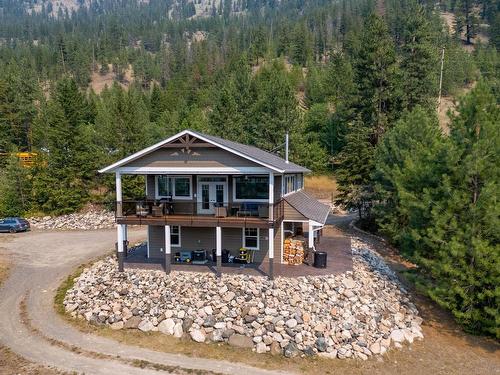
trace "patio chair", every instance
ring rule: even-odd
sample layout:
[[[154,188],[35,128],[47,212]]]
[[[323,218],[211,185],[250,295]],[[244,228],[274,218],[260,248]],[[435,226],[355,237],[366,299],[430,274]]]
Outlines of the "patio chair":
[[[152,216],[155,217],[159,217],[163,216],[164,212],[165,203],[161,202],[163,203],[155,204],[152,207]]]
[[[136,205],[136,216],[139,217],[145,217],[149,214],[149,210],[147,206],[143,203],[145,202],[137,202]]]
[[[223,206],[219,206],[221,207],[215,207],[215,217],[227,217],[227,208]]]
[[[269,210],[267,206],[268,205],[259,205],[258,210],[258,214],[259,218],[268,218],[269,216]]]

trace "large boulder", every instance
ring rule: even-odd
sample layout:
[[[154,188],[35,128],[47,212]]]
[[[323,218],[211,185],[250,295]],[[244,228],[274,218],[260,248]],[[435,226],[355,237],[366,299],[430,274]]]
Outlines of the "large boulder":
[[[243,348],[253,348],[253,342],[252,338],[249,337],[244,335],[238,334],[234,334],[230,336],[228,341],[229,345],[236,347]]]
[[[174,320],[170,318],[168,318],[159,323],[158,328],[158,329],[161,333],[169,335],[173,335],[174,333],[174,328],[176,324]]]

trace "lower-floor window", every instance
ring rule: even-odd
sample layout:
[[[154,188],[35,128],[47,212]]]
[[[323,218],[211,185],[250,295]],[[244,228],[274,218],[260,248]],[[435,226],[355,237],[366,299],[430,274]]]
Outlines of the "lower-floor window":
[[[243,231],[243,247],[247,249],[259,250],[259,228],[244,228]]]
[[[181,231],[180,226],[171,226],[171,236],[170,234],[171,240],[171,246],[174,247],[180,247],[181,245]]]

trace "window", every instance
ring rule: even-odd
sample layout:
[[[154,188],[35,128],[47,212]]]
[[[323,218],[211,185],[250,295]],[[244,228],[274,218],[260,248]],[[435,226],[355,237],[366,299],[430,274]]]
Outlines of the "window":
[[[190,178],[188,177],[174,177],[174,197],[190,197],[191,195]]]
[[[294,175],[286,175],[284,181],[284,194],[288,194],[293,192],[294,190],[295,192],[295,184],[296,176]]]
[[[247,175],[235,177],[233,181],[234,187],[233,191],[235,201],[242,200],[260,200],[267,201],[269,198],[269,178],[265,176],[254,176]]]
[[[297,190],[299,190],[303,188],[303,176],[304,175],[300,174],[298,175],[297,176]]]
[[[156,180],[157,182],[157,198],[170,197],[178,199],[191,199],[191,176],[173,176],[159,175]]]
[[[243,228],[243,248],[255,250],[259,250],[259,229],[257,228]]]
[[[174,247],[180,247],[181,245],[181,233],[180,226],[171,226],[171,236],[170,234],[171,240],[171,246]]]

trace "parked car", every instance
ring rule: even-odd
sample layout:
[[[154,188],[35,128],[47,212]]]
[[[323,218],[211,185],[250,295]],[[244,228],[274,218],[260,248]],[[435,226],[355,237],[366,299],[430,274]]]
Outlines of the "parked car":
[[[6,232],[13,233],[30,230],[30,225],[28,221],[26,219],[18,217],[6,217],[8,218],[0,219],[0,232]]]

